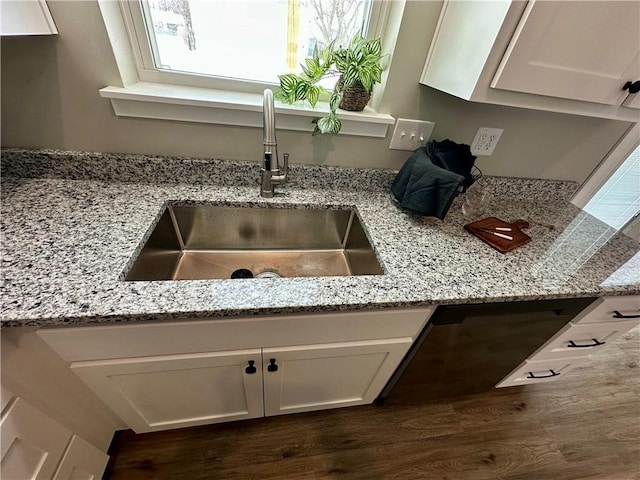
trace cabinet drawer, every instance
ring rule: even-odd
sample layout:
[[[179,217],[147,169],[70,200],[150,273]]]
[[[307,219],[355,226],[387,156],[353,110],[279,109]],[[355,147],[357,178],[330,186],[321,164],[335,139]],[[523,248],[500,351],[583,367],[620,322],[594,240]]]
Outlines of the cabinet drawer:
[[[588,356],[601,350],[614,340],[634,327],[639,323],[635,320],[628,320],[602,323],[570,323],[531,356],[528,360],[545,360],[557,358],[567,358]]]
[[[636,324],[640,324],[640,296],[618,296],[614,297],[604,297],[597,300],[577,316],[572,323],[592,323],[622,321],[636,320]]]
[[[37,333],[66,361],[81,361],[192,353],[253,348],[369,340],[403,337],[415,338],[436,307],[415,309],[359,311],[355,312],[242,318],[226,318],[206,320],[83,327],[42,329]]]
[[[69,480],[92,479],[97,479],[101,478],[108,461],[109,457],[95,447],[76,435],[74,435],[59,465],[55,475],[52,480]]]
[[[51,479],[72,435],[71,431],[46,415],[21,398],[17,398],[10,407],[0,424],[1,448],[1,456],[0,477],[4,479],[20,479],[47,480]]]
[[[558,379],[575,367],[581,365],[588,357],[578,357],[569,359],[556,359],[540,361],[535,361],[527,360],[496,385],[497,388],[554,381]]]

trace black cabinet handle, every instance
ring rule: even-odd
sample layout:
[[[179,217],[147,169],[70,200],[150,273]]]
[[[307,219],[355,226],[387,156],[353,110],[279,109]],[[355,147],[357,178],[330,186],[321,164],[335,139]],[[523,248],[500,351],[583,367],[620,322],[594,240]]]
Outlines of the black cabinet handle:
[[[624,315],[619,312],[620,311],[614,310],[614,316],[613,314],[612,318],[627,318],[631,319],[636,318],[640,318],[640,315]]]
[[[601,342],[594,338],[592,339],[593,343],[591,344],[577,344],[572,340],[570,340],[567,346],[567,347],[576,348],[587,348],[594,347],[602,345],[603,345],[607,342]]]
[[[273,359],[273,358],[269,360],[270,364],[268,365],[267,370],[270,372],[276,372],[278,369],[278,365],[274,362],[276,362],[276,359]]]
[[[623,86],[622,90],[628,90],[630,94],[634,94],[639,92],[640,90],[640,80],[634,82],[628,81]]]
[[[251,360],[248,361],[248,365],[245,369],[245,372],[248,374],[252,374],[256,373],[257,370],[254,364],[255,364],[255,361]]]
[[[552,373],[550,375],[546,375],[538,376],[534,375],[533,372],[529,372],[526,378],[533,379],[552,378],[550,377],[558,376],[561,374],[553,371],[554,370],[548,370]]]

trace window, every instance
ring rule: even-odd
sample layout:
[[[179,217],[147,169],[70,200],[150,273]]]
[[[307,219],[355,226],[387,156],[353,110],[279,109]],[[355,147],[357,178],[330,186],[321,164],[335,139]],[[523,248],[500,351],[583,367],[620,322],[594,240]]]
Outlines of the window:
[[[640,240],[640,124],[632,124],[598,167],[581,187],[573,198],[572,202],[616,230],[621,230],[627,235]]]
[[[640,146],[637,146],[621,165],[583,208],[587,212],[596,217],[615,229],[619,230],[640,213]]]
[[[260,91],[266,85],[278,85],[278,74],[299,72],[299,66],[316,46],[321,47],[334,40],[339,44],[345,44],[357,33],[372,36],[380,35],[380,17],[383,12],[383,3],[371,0],[133,0],[123,3],[133,41],[137,46],[137,62],[141,81],[168,82],[244,91]]]
[[[346,44],[356,33],[366,34],[371,4],[370,0],[281,0],[219,1],[187,0],[149,0],[142,3],[146,34],[149,38],[154,67],[158,69],[277,84],[277,75],[298,71],[298,67],[316,46],[321,47],[336,39],[336,43]]]
[[[341,32],[342,38],[350,38],[354,32],[364,32],[370,37],[389,37],[388,51],[392,50],[404,3],[381,0],[143,0],[98,0],[116,60],[123,86],[108,86],[100,90],[100,96],[109,99],[117,116],[257,127],[261,127],[262,90],[278,87],[277,75],[295,69],[314,46]],[[384,138],[390,125],[396,123],[393,117],[366,107],[363,112],[341,112],[342,128],[340,134]],[[328,104],[320,102],[314,108],[304,105],[276,105],[278,129],[312,132],[314,127],[313,120],[328,112]],[[390,33],[385,33],[387,18],[392,19]]]

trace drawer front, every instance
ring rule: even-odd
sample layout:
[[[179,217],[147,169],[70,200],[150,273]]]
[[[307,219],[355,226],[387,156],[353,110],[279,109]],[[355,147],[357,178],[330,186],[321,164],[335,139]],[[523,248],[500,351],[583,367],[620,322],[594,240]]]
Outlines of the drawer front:
[[[356,311],[358,312],[223,319],[192,321],[43,329],[37,333],[66,361],[80,361],[233,350],[252,348],[373,340],[387,338],[408,337],[415,338],[422,329],[435,307],[417,309]]]
[[[617,338],[636,326],[638,322],[634,320],[600,323],[581,323],[575,324],[571,322],[530,357],[529,360],[544,360],[558,358],[565,358],[582,357],[597,353]]]
[[[557,359],[541,361],[535,361],[527,360],[496,385],[497,388],[521,385],[529,384],[542,383],[558,380],[575,367],[581,365],[588,357],[577,357],[569,359]]]
[[[69,480],[92,479],[100,479],[106,467],[109,457],[104,453],[78,436],[74,435],[59,465],[53,480]]]
[[[0,423],[1,451],[0,477],[4,479],[30,479],[34,480],[51,479],[72,435],[71,431],[34,407],[23,399],[18,397],[11,405]]]
[[[607,322],[636,320],[636,324],[640,324],[640,296],[624,296],[604,297],[597,300],[577,316],[572,323],[594,323]]]

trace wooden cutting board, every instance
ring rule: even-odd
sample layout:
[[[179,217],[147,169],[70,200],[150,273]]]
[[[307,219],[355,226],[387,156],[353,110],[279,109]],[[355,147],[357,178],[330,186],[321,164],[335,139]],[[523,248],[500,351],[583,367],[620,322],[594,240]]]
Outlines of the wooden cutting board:
[[[522,220],[518,220],[512,223],[507,222],[494,217],[489,217],[465,225],[464,228],[472,234],[495,249],[502,253],[506,253],[530,241],[531,238],[520,230],[529,228],[529,222]],[[495,230],[499,228],[504,230]],[[503,229],[510,229],[509,231]]]

